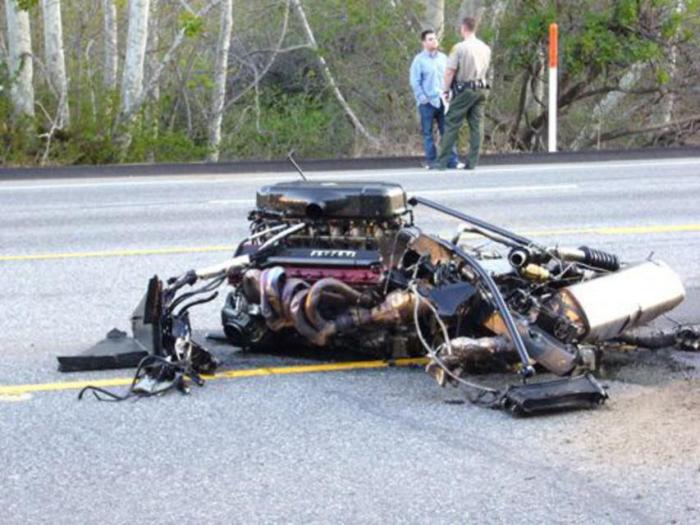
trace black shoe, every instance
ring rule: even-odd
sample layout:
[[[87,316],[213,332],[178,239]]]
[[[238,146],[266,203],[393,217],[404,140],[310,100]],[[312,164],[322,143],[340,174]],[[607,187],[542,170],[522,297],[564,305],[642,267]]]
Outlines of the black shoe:
[[[475,166],[471,166],[471,164],[467,162],[464,166],[463,170],[474,170],[475,168]]]

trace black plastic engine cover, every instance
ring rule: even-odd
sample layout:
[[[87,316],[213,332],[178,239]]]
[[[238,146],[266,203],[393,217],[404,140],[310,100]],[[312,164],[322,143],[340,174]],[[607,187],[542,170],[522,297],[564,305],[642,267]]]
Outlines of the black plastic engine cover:
[[[403,189],[399,184],[371,182],[293,181],[264,186],[257,193],[257,211],[290,218],[329,219],[372,219],[379,220],[395,218],[407,212],[407,198]]]

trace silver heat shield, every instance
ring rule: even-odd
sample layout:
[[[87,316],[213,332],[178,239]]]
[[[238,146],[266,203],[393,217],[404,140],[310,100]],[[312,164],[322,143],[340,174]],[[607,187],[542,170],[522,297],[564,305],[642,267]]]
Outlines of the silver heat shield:
[[[586,332],[582,342],[593,342],[607,340],[618,336],[628,329],[645,324],[672,309],[682,302],[685,296],[684,287],[678,275],[662,261],[650,261],[628,267],[617,272],[568,287],[560,291],[561,298],[574,309],[585,326]]]

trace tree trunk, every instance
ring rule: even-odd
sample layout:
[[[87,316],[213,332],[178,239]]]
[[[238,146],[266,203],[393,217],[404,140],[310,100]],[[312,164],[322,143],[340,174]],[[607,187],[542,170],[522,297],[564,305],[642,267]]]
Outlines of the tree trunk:
[[[152,102],[156,104],[160,97],[160,83],[154,78],[159,65],[158,48],[160,44],[160,37],[158,29],[158,19],[157,14],[160,7],[159,0],[150,0],[150,11],[148,27],[148,39],[146,56],[145,61],[145,85],[149,85],[151,81],[155,80],[155,84],[148,94],[148,98]]]
[[[331,88],[338,102],[341,106],[356,131],[370,143],[374,147],[378,149],[380,145],[378,140],[368,132],[351,108],[345,99],[336,82],[323,56],[320,54],[316,40],[309,24],[302,6],[300,0],[291,0],[292,3],[300,19],[308,42],[315,53],[317,58],[318,64],[326,81]]]
[[[110,92],[116,91],[117,87],[118,65],[118,40],[117,17],[117,12],[115,0],[103,0],[103,20],[104,42],[103,69],[103,83],[105,88]]]
[[[429,29],[433,29],[438,37],[438,38],[442,38],[444,31],[444,24],[445,0],[420,0],[424,7],[424,12],[421,21],[421,30]]]
[[[130,119],[138,108],[137,102],[141,97],[143,90],[144,68],[145,55],[148,38],[149,0],[129,0],[128,29],[126,49],[126,55],[122,79],[121,102],[121,109],[122,121],[126,122]]]
[[[159,106],[160,96],[160,84],[158,79],[154,79],[159,63],[158,53],[158,49],[160,41],[158,11],[159,13],[160,4],[159,0],[150,0],[150,11],[148,27],[148,39],[145,63],[145,80],[144,84],[147,86],[152,82],[154,83],[153,88],[147,92],[147,103],[144,109],[145,124],[150,131],[153,142],[157,141],[159,130],[159,126],[160,110]],[[147,152],[147,162],[156,162],[156,156],[155,145]]]
[[[626,95],[625,91],[634,87],[640,79],[645,66],[643,63],[635,63],[631,67],[623,76],[620,80],[619,85],[620,91],[611,91],[596,105],[591,114],[591,118],[587,123],[580,131],[575,140],[571,146],[571,150],[578,150],[589,145],[596,135],[600,136],[605,119],[617,114],[616,110]]]
[[[208,141],[209,151],[207,160],[211,162],[218,162],[220,153],[221,127],[224,110],[228,64],[228,59],[233,21],[233,0],[224,0],[221,5],[220,33],[217,43],[214,76],[214,90],[212,100],[212,105],[208,135]]]
[[[459,31],[462,19],[468,16],[475,18],[477,21],[477,30],[486,8],[483,0],[462,0],[459,7],[457,20],[455,20],[455,28]]]
[[[170,46],[151,74],[144,88],[143,81],[143,63],[147,38],[145,35],[142,43],[142,48],[143,52],[141,56],[140,81],[137,85],[139,94],[131,99],[127,110],[122,96],[122,110],[119,118],[117,122],[117,128],[121,126],[131,119],[134,113],[139,110],[145,101],[146,97],[150,95],[157,86],[161,75],[166,66],[169,65],[174,58],[177,50],[186,38],[186,27],[179,30]],[[210,10],[221,2],[221,0],[212,0],[195,13],[195,17],[204,18]],[[149,4],[148,0],[131,0],[135,3],[142,3]],[[123,76],[126,77],[127,73],[127,68],[125,64]],[[131,35],[131,23],[130,21],[129,35]],[[129,58],[127,49],[127,63]],[[147,28],[147,20],[145,25]]]
[[[30,26],[28,12],[19,9],[17,0],[5,0],[10,74],[13,78],[10,93],[15,116],[34,116],[34,92],[32,83],[33,77],[33,67]]]
[[[62,129],[69,126],[70,121],[68,99],[68,85],[66,71],[63,41],[61,10],[61,0],[42,0],[41,4],[44,26],[44,35],[45,57],[49,81],[59,100],[56,123],[56,129]]]
[[[654,123],[668,124],[672,121],[673,113],[677,95],[671,90],[663,97],[654,114]],[[678,49],[676,42],[679,36],[680,28],[670,37],[670,47],[668,59],[668,70],[667,70],[669,82],[672,85],[677,75]],[[683,16],[687,8],[685,0],[676,0],[674,9],[676,15]]]

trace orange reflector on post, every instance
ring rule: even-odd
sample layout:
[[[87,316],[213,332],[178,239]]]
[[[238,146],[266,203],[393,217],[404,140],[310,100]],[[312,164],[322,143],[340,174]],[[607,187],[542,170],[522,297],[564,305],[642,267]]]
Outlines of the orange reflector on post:
[[[557,68],[558,62],[558,27],[556,23],[552,23],[549,27],[549,68]]]

